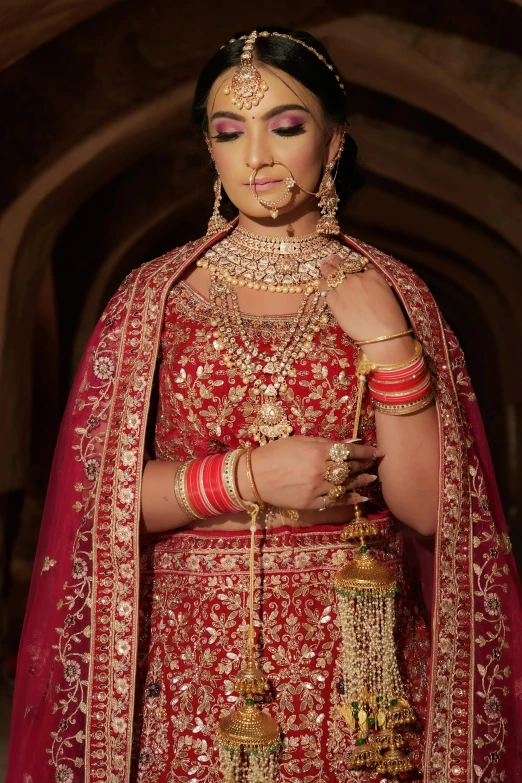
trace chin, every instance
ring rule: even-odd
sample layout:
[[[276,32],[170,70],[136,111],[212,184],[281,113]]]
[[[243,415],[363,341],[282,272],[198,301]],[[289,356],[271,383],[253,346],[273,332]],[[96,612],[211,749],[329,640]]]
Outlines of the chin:
[[[296,216],[305,199],[296,201],[294,197],[291,204],[275,205],[279,213],[277,218],[273,219],[270,214],[270,208],[266,208],[259,204],[245,204],[243,199],[236,201],[231,200],[238,211],[245,216],[253,220],[265,220],[275,224],[283,218],[287,223],[291,221],[292,215]],[[267,200],[270,200],[267,195]],[[274,195],[273,200],[276,200]]]

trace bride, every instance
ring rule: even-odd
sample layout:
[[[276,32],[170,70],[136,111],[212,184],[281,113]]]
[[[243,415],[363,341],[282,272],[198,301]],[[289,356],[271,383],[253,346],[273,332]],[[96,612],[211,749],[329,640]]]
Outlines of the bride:
[[[346,99],[341,77],[323,46],[308,34],[271,27],[233,38],[205,65],[196,89],[192,115],[206,141],[215,178],[215,204],[207,235],[132,271],[110,301],[88,345],[69,400],[57,447],[19,657],[7,783],[135,783],[202,783],[282,780],[316,783],[403,779],[436,782],[522,781],[522,658],[515,653],[514,636],[522,627],[520,591],[482,426],[461,350],[425,285],[407,266],[340,231],[335,214],[353,186],[356,146],[347,134]],[[237,218],[229,224],[219,211],[225,199],[236,208]]]

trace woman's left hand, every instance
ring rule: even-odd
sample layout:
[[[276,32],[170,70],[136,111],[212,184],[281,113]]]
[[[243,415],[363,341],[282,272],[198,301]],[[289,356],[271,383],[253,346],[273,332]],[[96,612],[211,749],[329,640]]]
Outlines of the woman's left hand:
[[[372,267],[361,273],[348,274],[341,284],[334,288],[329,288],[326,283],[326,279],[343,265],[341,259],[334,255],[321,265],[320,270],[323,277],[319,289],[328,291],[327,302],[341,329],[353,340],[363,340],[403,331],[408,327],[399,303],[392,290],[382,275]]]

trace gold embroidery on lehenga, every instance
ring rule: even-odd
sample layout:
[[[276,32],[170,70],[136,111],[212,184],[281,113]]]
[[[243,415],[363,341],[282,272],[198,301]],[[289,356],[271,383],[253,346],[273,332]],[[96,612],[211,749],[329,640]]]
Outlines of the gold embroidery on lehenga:
[[[145,551],[142,560],[142,607],[148,622],[143,622],[138,674],[143,698],[135,718],[134,758],[137,781],[157,781],[215,783],[217,773],[213,760],[213,726],[234,700],[232,681],[237,669],[245,640],[247,555],[239,540],[218,547],[203,537],[187,552],[182,551],[185,537],[179,533]],[[267,648],[259,651],[264,666],[278,692],[273,708],[286,736],[283,763],[285,779],[322,783],[332,774],[343,783],[361,781],[360,774],[344,769],[343,761],[348,739],[345,720],[338,711],[340,670],[331,676],[335,662],[334,647],[339,641],[332,584],[333,573],[346,556],[346,545],[338,545],[338,533],[330,534],[327,547],[311,536],[307,547],[269,545],[260,557],[263,576],[263,639]],[[249,440],[248,426],[253,420],[253,402],[237,374],[224,366],[208,337],[211,313],[205,300],[185,283],[179,283],[168,296],[159,375],[159,403],[155,437],[155,456],[160,459],[182,459],[224,449]],[[350,437],[355,396],[354,346],[330,318],[330,324],[300,367],[284,400],[296,432],[336,438]],[[406,601],[402,607],[404,625],[411,629],[411,641],[403,648],[415,684],[413,697],[422,715],[427,688],[428,638],[414,631],[421,620]],[[276,343],[288,329],[289,316],[264,317],[244,316],[244,325],[256,342]],[[364,442],[375,443],[373,410],[367,398],[362,430]],[[158,703],[167,694],[167,729],[159,724],[157,712],[149,707],[151,697]],[[405,738],[412,746],[417,766],[423,767],[419,735],[412,732]],[[399,541],[391,543],[389,557],[399,557]]]
[[[244,536],[218,537],[183,532],[146,548],[142,555],[142,636],[138,666],[141,700],[137,708],[134,750],[136,782],[217,783],[220,779],[213,740],[215,724],[235,700],[233,678],[238,673],[246,637],[247,616],[248,549]],[[257,539],[263,578],[256,581],[256,624],[262,627],[261,645],[257,651],[263,669],[270,677],[276,692],[270,708],[286,736],[282,764],[282,779],[302,783],[323,783],[334,778],[341,783],[374,780],[372,775],[364,777],[345,769],[344,761],[348,737],[346,723],[339,711],[340,697],[338,690],[342,672],[336,664],[340,639],[332,581],[335,570],[350,555],[351,545],[339,543],[337,532],[274,534],[269,540]],[[403,667],[408,669],[408,686],[424,718],[429,646],[428,635],[410,597],[401,601],[398,610],[408,643],[402,648]],[[417,762],[422,765],[422,746],[418,732],[407,735]],[[392,551],[387,554],[403,585],[401,566]],[[398,532],[394,532],[392,550],[401,549]],[[263,591],[263,618],[259,617],[261,586]]]

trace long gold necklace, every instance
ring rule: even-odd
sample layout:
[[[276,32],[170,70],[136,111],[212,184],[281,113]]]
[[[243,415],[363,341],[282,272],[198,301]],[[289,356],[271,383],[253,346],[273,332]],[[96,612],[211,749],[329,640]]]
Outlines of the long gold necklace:
[[[326,305],[326,292],[305,293],[293,322],[283,343],[272,352],[262,351],[249,338],[243,325],[237,295],[233,287],[215,271],[211,271],[210,301],[213,312],[212,326],[216,329],[212,334],[214,348],[223,353],[224,364],[229,368],[234,368],[241,374],[244,384],[253,384],[253,393],[259,400],[255,420],[250,429],[254,440],[262,445],[269,441],[290,435],[293,431],[279,396],[287,391],[287,378],[296,376],[295,362],[305,357],[311,349],[314,336],[329,319],[324,312]]]
[[[344,268],[353,271],[361,271],[368,261],[360,254],[334,240],[318,234],[294,238],[261,236],[239,227],[215,245],[197,262],[200,267],[209,269],[211,279],[210,299],[214,317],[213,343],[216,350],[224,352],[223,360],[228,368],[236,367],[245,384],[253,384],[253,393],[259,400],[254,423],[251,428],[253,439],[262,445],[269,441],[290,435],[293,431],[280,398],[287,390],[287,377],[296,377],[295,362],[305,357],[311,349],[314,336],[329,319],[324,313],[326,306],[326,292],[319,292],[320,264],[334,252],[342,259]],[[250,340],[243,326],[237,295],[233,288],[244,286],[256,290],[266,290],[279,293],[304,293],[299,309],[284,341],[273,353],[263,352]]]

